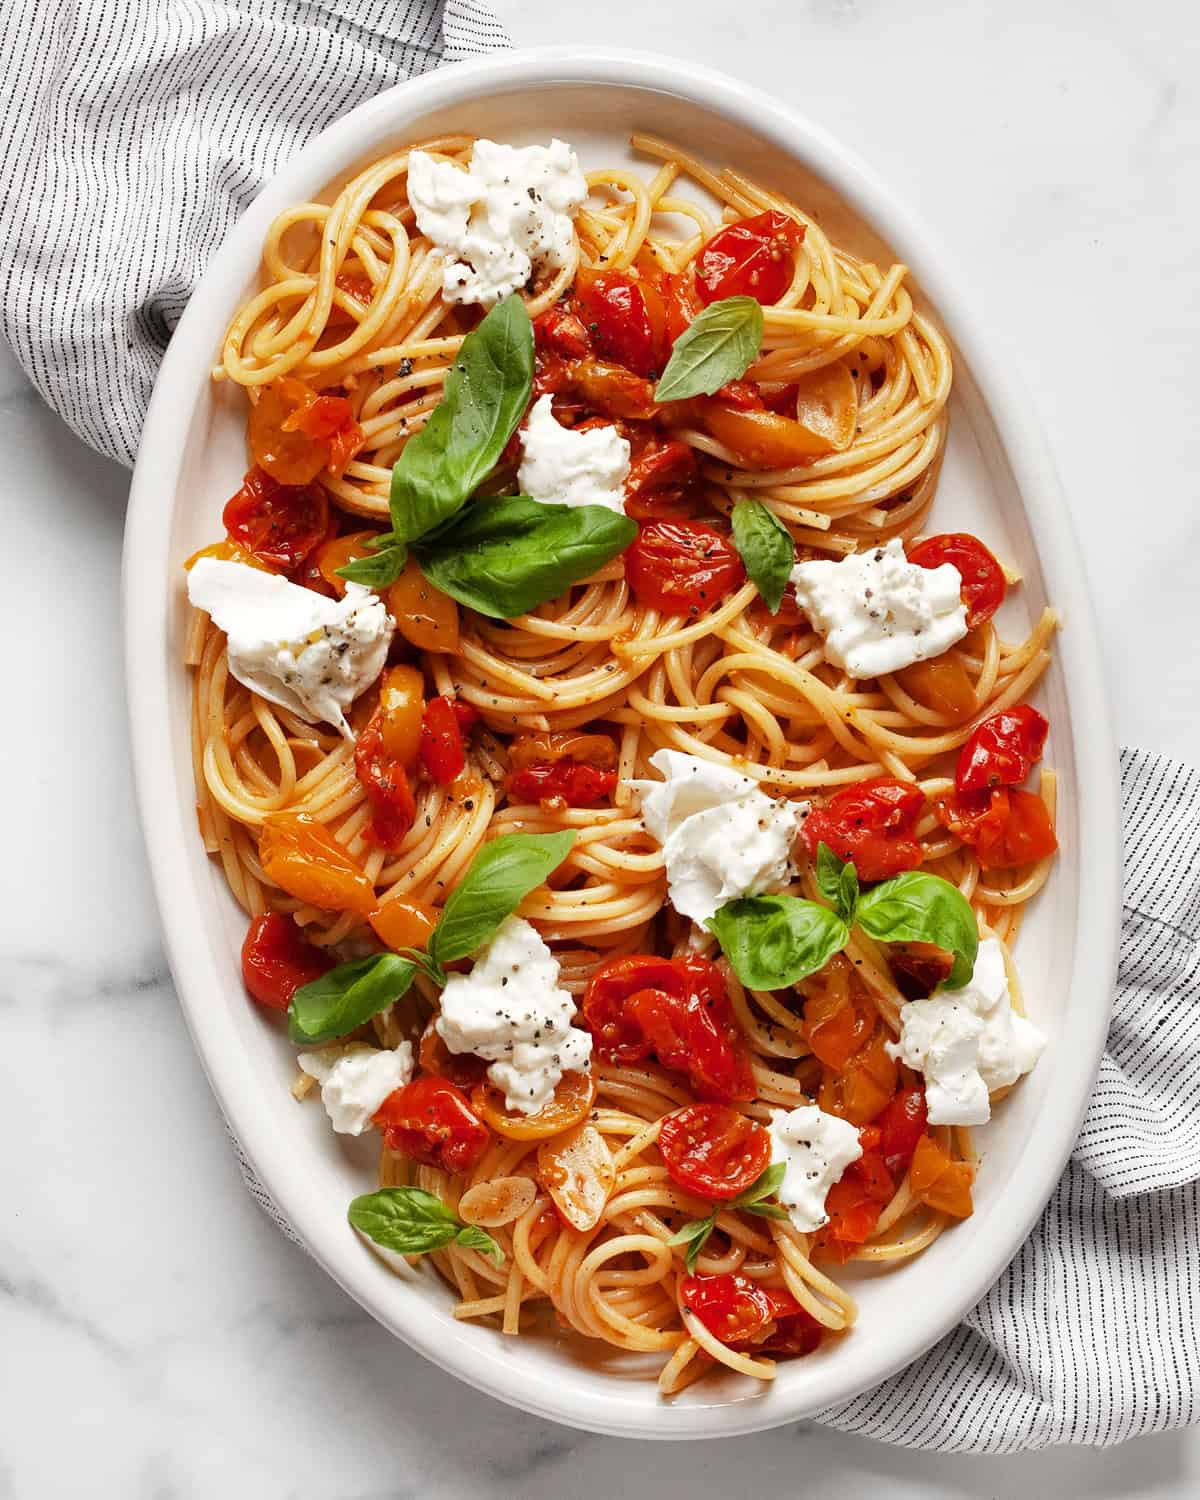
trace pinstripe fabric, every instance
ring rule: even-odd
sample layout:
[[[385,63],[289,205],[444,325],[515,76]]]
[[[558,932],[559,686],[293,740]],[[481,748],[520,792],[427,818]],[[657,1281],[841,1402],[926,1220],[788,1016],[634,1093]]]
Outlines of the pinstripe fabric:
[[[0,327],[35,386],[87,444],[131,465],[161,355],[204,266],[225,233],[268,178],[311,137],[358,103],[399,81],[465,56],[508,46],[504,29],[480,0],[9,0],[0,65]]]
[[[1142,750],[1121,754],[1126,864],[1124,906],[1114,1018],[1096,1090],[1068,1169],[1031,1237],[991,1292],[952,1334],[887,1384],[821,1416],[829,1425],[909,1447],[1001,1453],[1059,1443],[1109,1444],[1198,1421],[1200,1393],[1200,773]]]

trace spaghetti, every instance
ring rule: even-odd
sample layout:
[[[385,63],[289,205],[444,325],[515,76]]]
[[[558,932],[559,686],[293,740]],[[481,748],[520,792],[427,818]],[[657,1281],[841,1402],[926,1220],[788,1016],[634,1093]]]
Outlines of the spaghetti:
[[[231,672],[225,634],[197,609],[186,642],[194,679],[192,739],[201,835],[250,918],[284,913],[312,949],[341,955],[418,942],[411,914],[438,911],[486,842],[506,833],[576,832],[565,862],[518,908],[555,952],[562,984],[581,1000],[596,970],[618,958],[704,954],[718,966],[755,1090],[737,1108],[753,1122],[813,1101],[855,1123],[880,1161],[880,1108],[923,1082],[885,1051],[932,955],[904,951],[855,929],[843,954],[792,988],[752,991],[670,905],[663,850],[646,830],[630,780],[654,777],[649,758],[664,748],[743,773],[770,795],[834,808],[840,792],[882,779],[916,788],[913,864],[954,884],[1007,955],[1052,860],[1043,840],[1026,860],[982,855],[979,829],[956,804],[955,757],[996,714],[1022,706],[1047,666],[1056,619],[1047,611],[1024,641],[1005,641],[987,616],[940,658],[862,682],[829,664],[822,637],[788,596],[772,614],[748,579],[689,615],[638,597],[620,555],[552,601],[507,621],[414,595],[410,569],[389,599],[425,695],[458,704],[466,765],[449,779],[415,776],[408,828],[382,846],[356,744],[243,686]],[[643,527],[700,520],[721,531],[738,502],[759,500],[788,531],[801,559],[834,558],[926,535],[946,434],[952,371],[947,341],[908,293],[903,265],[879,267],[838,248],[803,209],[733,170],[716,171],[672,144],[635,134],[649,171],[591,171],[568,259],[524,289],[538,339],[538,377],[566,422],[614,421],[633,442],[632,480],[665,445],[686,446],[676,479],[626,502]],[[579,1335],[659,1358],[661,1391],[676,1392],[715,1365],[770,1380],[777,1354],[802,1353],[853,1325],[856,1303],[836,1275],[843,1262],[899,1263],[924,1250],[964,1208],[940,1198],[907,1162],[834,1201],[829,1227],[803,1234],[788,1217],[758,1217],[681,1187],[658,1146],[664,1120],[697,1098],[686,1070],[650,1056],[622,1061],[597,1048],[589,1124],[601,1141],[603,1208],[593,1228],[573,1228],[547,1185],[545,1140],[504,1109],[473,1165],[453,1173],[383,1146],[380,1186],[418,1186],[491,1234],[503,1257],[452,1242],[430,1256],[457,1296],[455,1317],[493,1319],[506,1334],[526,1333],[547,1309]],[[388,525],[391,469],[433,411],[478,310],[446,301],[443,256],[418,227],[406,193],[409,149],[371,163],[326,203],[304,203],[281,214],[266,237],[263,285],[231,322],[214,378],[243,386],[254,413],[289,379],[348,404],[354,451],[335,455],[306,486],[334,508],[316,547],[284,567],[235,529],[213,555],[263,563],[327,594],[344,588],[335,568],[363,552],[361,529]],[[761,352],[732,388],[669,415],[629,416],[630,374],[617,394],[584,381],[555,333],[555,316],[574,316],[587,278],[624,277],[686,322],[706,249],[724,228],[783,218],[785,283],[764,302]],[[263,828],[296,812],[319,824],[374,895],[343,905],[283,882],[262,848]],[[438,1007],[438,987],[424,974],[360,1033],[388,1049],[421,1036]],[[817,436],[816,450],[768,468],[735,414],[783,411]],[[968,1194],[975,1159],[967,1127],[926,1126],[922,1150]],[[686,1288],[708,1277],[737,1296],[769,1291],[766,1311],[743,1337]],[[551,775],[548,795],[521,795],[521,769],[591,765],[589,805],[574,805]],[[688,1276],[677,1231],[712,1212],[715,1224]],[[465,167],[475,144],[469,136],[443,136],[413,148]],[[360,745],[380,696],[368,690],[349,715]],[[997,845],[1021,793],[987,805]],[[816,867],[804,858],[790,892],[819,900]],[[511,453],[484,489],[512,491]],[[1042,773],[1039,800],[1053,817],[1054,775]],[[437,1072],[436,1047],[423,1045],[422,1068]]]

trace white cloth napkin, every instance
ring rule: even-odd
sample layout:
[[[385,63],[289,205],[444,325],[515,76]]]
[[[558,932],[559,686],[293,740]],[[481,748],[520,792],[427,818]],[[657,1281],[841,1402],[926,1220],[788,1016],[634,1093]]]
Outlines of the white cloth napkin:
[[[0,311],[5,335],[40,392],[86,442],[117,460],[131,464],[161,353],[210,254],[264,181],[310,137],[363,98],[443,62],[508,45],[501,25],[478,0],[17,0],[6,16],[0,112]],[[1143,751],[1125,751],[1122,763],[1127,870],[1119,981],[1108,1051],[1076,1151],[1036,1230],[997,1285],[954,1333],[885,1385],[822,1415],[830,1425],[908,1447],[1000,1453],[1064,1442],[1104,1444],[1197,1421],[1200,1363],[1200,775]],[[285,1232],[291,1229],[243,1162],[251,1192]]]

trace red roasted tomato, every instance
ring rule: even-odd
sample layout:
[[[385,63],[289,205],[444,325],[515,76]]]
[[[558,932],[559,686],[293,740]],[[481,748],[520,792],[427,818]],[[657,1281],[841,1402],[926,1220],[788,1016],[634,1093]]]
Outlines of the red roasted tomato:
[[[287,485],[278,482],[257,465],[246,473],[242,486],[224,506],[223,523],[230,538],[274,570],[288,572],[298,568],[329,535],[329,504],[324,490],[319,484]]]
[[[764,1127],[724,1104],[710,1102],[690,1105],[665,1118],[660,1129],[658,1145],[669,1175],[684,1190],[711,1201],[731,1200],[753,1184],[769,1164],[771,1152],[770,1136]]]
[[[690,512],[691,506],[686,493],[698,470],[695,452],[689,444],[680,440],[662,438],[652,431],[649,437],[638,443],[644,428],[632,434],[634,446],[629,471],[624,484],[626,514],[638,521],[683,518]]]
[[[454,700],[447,697],[435,697],[426,703],[423,716],[420,746],[421,759],[430,776],[437,784],[445,786],[453,782],[465,767],[465,753],[461,726]]]
[[[371,809],[371,818],[365,834],[371,842],[388,851],[396,852],[411,828],[417,811],[404,761],[387,753],[384,742],[382,710],[378,708],[358,736],[355,747],[355,771]]]
[[[696,263],[696,287],[701,300],[707,305],[720,299],[738,295],[750,296],[767,305],[776,303],[793,281],[794,251],[804,240],[805,227],[786,214],[771,210],[733,223],[717,232],[701,250]]]
[[[436,1076],[422,1076],[390,1094],[373,1117],[373,1122],[382,1130],[387,1148],[413,1160],[451,1172],[467,1171],[478,1161],[487,1147],[490,1137],[488,1129],[474,1111],[461,1089],[447,1079]]]
[[[617,771],[581,763],[569,756],[555,761],[538,761],[511,773],[505,782],[510,797],[517,801],[536,802],[559,798],[570,807],[594,806],[610,797],[616,787]]]
[[[962,746],[956,768],[956,788],[961,793],[1014,785],[1025,780],[1033,766],[1041,757],[1049,727],[1046,718],[1029,704],[1022,704],[995,713],[981,723]]]
[[[924,853],[913,832],[924,808],[925,798],[917,786],[897,779],[883,778],[853,784],[835,793],[823,806],[812,810],[802,827],[802,838],[811,856],[815,858],[819,843],[824,842],[844,861],[854,861],[860,880],[879,881],[920,866]]]
[[[894,1179],[899,1181],[907,1171],[918,1141],[925,1131],[927,1114],[924,1089],[917,1087],[899,1089],[877,1120],[877,1125],[880,1135],[880,1148],[885,1167]]]
[[[961,597],[967,609],[967,625],[973,628],[991,618],[1002,604],[1006,594],[1006,583],[1002,569],[993,554],[972,534],[952,533],[928,537],[907,551],[909,561],[924,568],[933,569],[945,563],[952,564],[962,576]]]
[[[974,846],[982,869],[1013,868],[1031,863],[1053,853],[1058,847],[1053,822],[1043,800],[1034,794],[1015,788],[1002,787],[983,792],[957,793],[938,802],[936,810],[939,821],[966,844]]]
[[[694,955],[671,960],[651,955],[631,955],[610,960],[592,973],[582,1003],[584,1021],[594,1038],[598,1057],[622,1065],[643,1061],[654,1053],[663,1066],[686,1073],[697,1095],[723,1102],[752,1099],[756,1091],[743,1036],[734,1019],[721,973],[714,963]]]
[[[242,949],[242,972],[245,985],[252,998],[267,1008],[286,1012],[296,989],[320,977],[334,965],[331,958],[322,950],[309,943],[291,918],[283,914],[271,912],[252,919]]]
[[[727,1273],[715,1276],[690,1275],[680,1282],[680,1301],[722,1343],[740,1346],[753,1345],[753,1352],[803,1355],[811,1352],[821,1340],[821,1327],[783,1287],[766,1287],[738,1273]],[[765,1338],[760,1337],[772,1323],[777,1328]]]
[[[864,1149],[861,1157],[847,1167],[843,1175],[828,1191],[825,1204],[830,1222],[819,1232],[818,1245],[824,1253],[843,1262],[874,1233],[883,1207],[894,1197],[895,1185],[878,1148],[879,1131],[872,1126],[861,1132]]]
[[[638,603],[668,615],[696,615],[725,599],[745,582],[745,568],[729,537],[707,525],[692,521],[660,520],[647,523],[625,553],[626,577]]]
[[[579,312],[593,346],[602,359],[610,360],[644,377],[655,377],[664,366],[669,352],[666,309],[662,296],[650,282],[619,271],[595,272],[582,268],[576,278],[575,297]]]

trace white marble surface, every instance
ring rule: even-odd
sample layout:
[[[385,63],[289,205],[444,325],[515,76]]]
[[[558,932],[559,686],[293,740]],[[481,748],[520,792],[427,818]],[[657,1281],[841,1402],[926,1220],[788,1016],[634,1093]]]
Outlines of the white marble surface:
[[[989,1461],[908,1454],[804,1426],[756,1438],[667,1450],[579,1435],[516,1413],[464,1389],[393,1342],[272,1229],[242,1190],[217,1112],[173,1001],[133,810],[121,692],[117,591],[126,474],[90,455],[39,402],[7,354],[0,354],[0,436],[8,543],[6,733],[0,744],[10,851],[0,912],[3,1181],[0,1264],[0,1497],[173,1500],[177,1497],[596,1497],[654,1492],[665,1499],[745,1492],[863,1497],[1072,1495],[1182,1497],[1200,1492],[1200,1435],[1170,1434],[1107,1453],[1066,1450]],[[766,0],[738,7],[725,0],[605,0],[604,6],[509,0],[499,6],[517,42],[596,41],[600,13],[606,38],[695,58],[751,78],[795,103],[861,150],[936,229],[1007,336],[1043,411],[1082,538],[1098,605],[1121,739],[1196,758],[1196,474],[1200,459],[1194,371],[1200,316],[1195,279],[1200,250],[1200,22],[1187,0],[970,3],[966,0]]]

